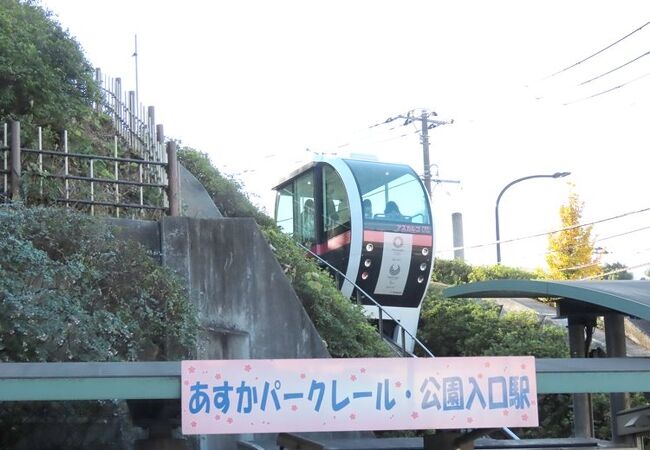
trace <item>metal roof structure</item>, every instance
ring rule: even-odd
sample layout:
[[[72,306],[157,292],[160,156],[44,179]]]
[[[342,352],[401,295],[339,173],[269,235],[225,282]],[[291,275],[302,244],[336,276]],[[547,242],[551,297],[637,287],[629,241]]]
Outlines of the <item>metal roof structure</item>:
[[[523,297],[538,298],[542,297],[560,300],[572,300],[593,308],[602,312],[616,312],[650,321],[650,281],[614,280],[558,281],[536,280],[508,280],[494,280],[464,284],[445,289],[443,293],[446,297],[453,298],[473,297],[482,298],[510,298]]]

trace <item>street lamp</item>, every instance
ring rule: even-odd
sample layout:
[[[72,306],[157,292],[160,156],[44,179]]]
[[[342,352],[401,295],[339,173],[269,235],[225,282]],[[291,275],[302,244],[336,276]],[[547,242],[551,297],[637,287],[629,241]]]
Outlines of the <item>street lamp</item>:
[[[562,178],[567,176],[571,174],[571,172],[557,172],[553,174],[543,175],[533,175],[520,178],[513,181],[508,184],[502,189],[497,198],[496,203],[495,211],[496,233],[496,238],[497,264],[500,264],[501,260],[500,243],[499,216],[499,203],[501,198],[505,191],[513,185],[522,181],[535,178]]]

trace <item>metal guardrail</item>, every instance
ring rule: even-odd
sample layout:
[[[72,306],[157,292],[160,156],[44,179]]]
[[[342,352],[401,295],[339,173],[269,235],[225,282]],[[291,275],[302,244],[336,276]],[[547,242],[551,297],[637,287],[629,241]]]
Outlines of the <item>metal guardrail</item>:
[[[384,314],[394,321],[400,328],[401,334],[402,348],[403,356],[416,357],[418,356],[406,351],[405,334],[406,334],[427,353],[430,357],[435,358],[432,352],[418,339],[407,330],[376,301],[376,300],[339,270],[334,267],[329,263],[302,244],[296,241],[295,241],[300,247],[316,258],[350,283],[367,298],[378,308],[378,328],[379,335],[383,338],[382,322]],[[517,440],[521,439],[507,427],[500,428],[510,439]]]
[[[174,142],[167,143],[168,162],[124,157],[118,157],[117,136],[114,136],[114,156],[82,154],[68,151],[67,131],[63,130],[63,150],[59,151],[43,149],[42,136],[42,129],[38,127],[38,149],[21,148],[20,123],[15,121],[11,125],[11,145],[7,147],[8,125],[4,124],[4,134],[0,144],[3,165],[0,171],[3,181],[3,192],[6,199],[21,200],[22,154],[36,155],[37,159],[36,168],[37,172],[28,175],[40,177],[39,193],[42,197],[44,193],[43,179],[62,179],[64,198],[52,198],[48,200],[68,205],[89,205],[91,214],[95,214],[95,206],[110,207],[115,208],[115,216],[120,217],[120,209],[138,209],[142,212],[147,211],[167,211],[171,215],[177,215],[179,210],[178,199],[178,170],[176,162],[176,146]],[[87,198],[72,198],[70,181],[88,182],[89,190]],[[60,159],[63,163],[63,173],[49,173],[44,170],[43,156]],[[114,178],[95,177],[95,164],[99,161],[112,165]],[[96,184],[113,185],[113,193],[104,193],[113,196],[112,201],[97,198],[95,191]],[[72,174],[70,168],[70,160],[87,161],[87,175]],[[137,189],[138,203],[123,201],[124,192],[120,192],[120,186],[127,186]],[[137,165],[136,180],[121,178],[120,165]],[[160,196],[157,202],[145,203],[145,188],[158,190]]]
[[[381,337],[383,337],[382,323],[384,315],[393,320],[400,329],[402,349],[404,355],[416,357],[416,356],[406,351],[405,336],[408,335],[417,344],[421,347],[423,351],[431,357],[436,357],[427,347],[400,324],[401,323],[389,313],[369,294],[339,270],[326,261],[318,255],[299,242],[295,241],[297,245],[334,271],[336,274],[352,284],[355,288],[373,303],[378,309],[378,331]]]
[[[178,399],[181,394],[181,361],[159,362],[60,362],[38,363],[2,363],[0,373],[0,401],[63,400],[128,399]],[[650,358],[552,358],[536,359],[537,394],[639,392],[650,392]]]

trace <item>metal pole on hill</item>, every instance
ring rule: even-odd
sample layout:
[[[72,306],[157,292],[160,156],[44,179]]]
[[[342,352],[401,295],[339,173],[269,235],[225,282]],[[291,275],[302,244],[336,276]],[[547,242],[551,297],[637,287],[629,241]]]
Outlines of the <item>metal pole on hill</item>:
[[[137,108],[139,104],[139,97],[138,76],[138,60],[137,39],[137,34],[135,34],[135,50],[132,56],[135,58],[135,87],[136,101],[135,103]]]
[[[20,189],[21,167],[21,149],[20,122],[16,121],[12,121],[11,126],[10,164],[10,197],[12,201],[20,201],[21,197]]]
[[[168,189],[169,209],[168,214],[173,217],[180,216],[180,194],[179,189],[180,187],[179,172],[177,157],[176,141],[167,142],[168,163],[167,167],[168,171]]]

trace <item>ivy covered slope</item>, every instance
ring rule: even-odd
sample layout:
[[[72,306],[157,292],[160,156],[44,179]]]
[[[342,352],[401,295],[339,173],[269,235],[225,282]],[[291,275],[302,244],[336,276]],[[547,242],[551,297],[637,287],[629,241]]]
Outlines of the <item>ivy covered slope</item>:
[[[5,205],[0,207],[0,361],[97,361],[178,359],[188,354],[195,344],[197,317],[180,281],[171,270],[164,268],[138,244],[118,241],[104,222],[74,211],[55,208],[29,208]]]
[[[299,248],[290,237],[283,233],[274,225],[273,220],[259,210],[242,191],[241,186],[236,180],[224,176],[211,164],[208,155],[187,147],[179,150],[179,160],[204,186],[221,212],[228,217],[254,217],[271,245],[278,260],[285,269],[294,289],[323,340],[327,344],[330,354],[335,357],[356,357],[391,356],[390,351],[374,329],[368,322],[360,308],[342,295],[329,274],[318,266],[313,259],[307,258],[304,251]]]

